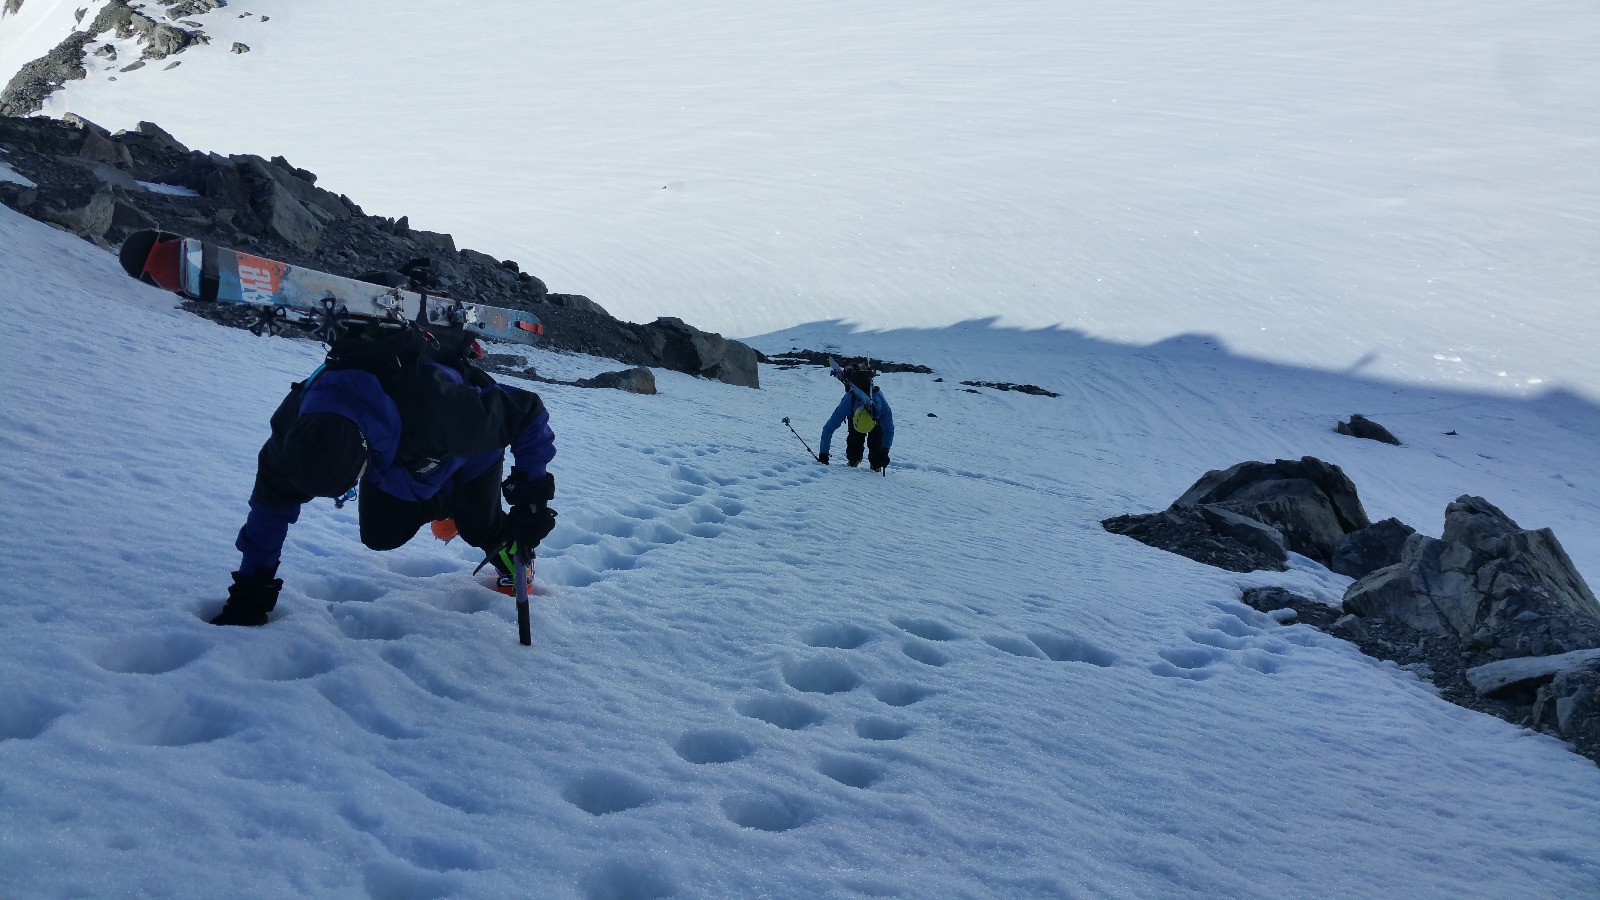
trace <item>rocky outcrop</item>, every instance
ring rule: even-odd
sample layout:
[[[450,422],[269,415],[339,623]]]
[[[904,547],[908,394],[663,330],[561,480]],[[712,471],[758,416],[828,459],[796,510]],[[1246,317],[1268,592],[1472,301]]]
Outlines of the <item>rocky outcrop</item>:
[[[1359,530],[1345,534],[1336,542],[1330,568],[1340,574],[1359,579],[1377,570],[1399,563],[1406,542],[1416,530],[1395,518],[1389,518]]]
[[[1101,523],[1106,530],[1211,566],[1237,572],[1260,570],[1283,571],[1287,569],[1287,551],[1281,533],[1262,523],[1219,508],[1175,505],[1164,511],[1147,515],[1127,515],[1108,518]]]
[[[596,303],[578,295],[550,296],[545,283],[513,262],[457,246],[450,235],[412,228],[408,220],[366,215],[351,199],[319,187],[316,175],[279,157],[227,156],[190,150],[151,122],[114,135],[82,119],[0,118],[0,147],[8,151],[7,162],[34,185],[0,183],[0,202],[111,248],[133,231],[154,226],[287,262],[352,277],[371,271],[396,272],[417,259],[428,259],[434,288],[451,295],[534,312],[546,325],[545,347],[609,357],[632,366],[666,368],[752,388],[759,387],[758,354],[746,345],[669,318],[646,325],[617,321]],[[208,316],[231,325],[239,320],[217,310]]]
[[[1557,656],[1489,660],[1454,636],[1423,633],[1398,621],[1341,614],[1337,608],[1274,586],[1244,589],[1241,601],[1280,622],[1291,621],[1316,628],[1354,644],[1365,655],[1392,662],[1418,678],[1431,683],[1440,697],[1450,702],[1570,741],[1574,751],[1600,764],[1600,650],[1580,651]]]
[[[1353,414],[1348,421],[1340,421],[1335,428],[1337,433],[1360,438],[1373,440],[1397,446],[1402,444],[1388,429],[1360,414]]]
[[[198,44],[209,44],[209,38],[195,21],[183,21],[176,25],[158,21],[142,13],[124,0],[110,0],[84,30],[72,32],[43,57],[25,64],[0,93],[0,116],[27,116],[43,108],[44,100],[67,82],[88,77],[84,64],[90,44],[103,34],[109,33],[122,40],[134,38],[142,45],[141,59],[121,69],[126,72],[141,67],[145,62],[165,59]],[[225,0],[175,0],[166,3],[166,18],[179,20],[226,6]],[[94,54],[108,61],[116,60],[115,49],[107,45],[96,50]],[[12,13],[21,8],[21,0],[8,0],[6,9]],[[79,23],[87,10],[78,10]]]
[[[75,32],[42,57],[25,64],[0,92],[0,116],[23,116],[32,114],[42,108],[46,98],[68,81],[83,79],[88,75],[83,63],[85,45],[92,39],[87,33]]]
[[[1443,536],[1437,540],[1417,533],[1407,539],[1400,563],[1374,572],[1351,585],[1342,601],[1345,611],[1362,616],[1396,620],[1425,633],[1453,636],[1469,647],[1502,657],[1539,656],[1600,647],[1600,606],[1550,529],[1525,530],[1483,498],[1462,496],[1448,506]]]
[[[1298,460],[1278,460],[1271,463],[1246,462],[1204,474],[1173,506],[1217,507],[1274,527],[1282,534],[1287,548],[1326,565],[1331,562],[1337,544],[1344,535],[1371,525],[1353,484],[1339,467],[1309,456]]]
[[[1112,517],[1102,522],[1103,528],[1204,563],[1236,571],[1259,569],[1285,570],[1288,552],[1300,553],[1326,565],[1331,563],[1342,538],[1371,526],[1354,486],[1340,468],[1309,456],[1298,460],[1278,460],[1272,463],[1248,462],[1206,473],[1163,513]]]

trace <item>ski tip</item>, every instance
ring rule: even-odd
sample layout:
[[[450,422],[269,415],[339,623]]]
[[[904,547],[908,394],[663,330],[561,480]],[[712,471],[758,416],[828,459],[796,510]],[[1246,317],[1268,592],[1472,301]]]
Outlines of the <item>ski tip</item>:
[[[126,273],[133,278],[141,278],[146,274],[147,266],[152,248],[160,242],[180,239],[181,236],[156,230],[141,230],[130,235],[124,241],[119,251],[119,261]]]
[[[119,261],[127,274],[136,279],[142,275],[150,250],[160,238],[160,232],[152,230],[141,230],[130,235],[123,243],[119,252]]]

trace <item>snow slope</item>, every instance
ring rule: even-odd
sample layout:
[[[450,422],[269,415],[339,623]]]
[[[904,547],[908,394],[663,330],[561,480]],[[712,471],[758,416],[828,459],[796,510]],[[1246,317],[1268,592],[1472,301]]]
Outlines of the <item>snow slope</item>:
[[[1502,6],[1361,0],[1332,10],[1257,3],[674,3],[615,0],[564,6],[483,0],[463,14],[408,0],[238,1],[203,17],[214,44],[130,74],[100,69],[51,103],[115,129],[151,119],[197,149],[283,155],[373,211],[448,232],[637,321],[670,314],[777,351],[798,346],[929,364],[939,376],[884,375],[899,427],[890,477],[814,463],[780,421],[789,415],[812,447],[837,390],[818,370],[763,368],[761,392],[660,372],[656,398],[541,385],[557,433],[560,524],[542,550],[533,648],[517,646],[510,604],[471,577],[477,553],[425,537],[385,555],[360,548],[352,512],[317,503],[290,532],[280,610],[264,630],[213,629],[268,413],[322,355],[311,344],[253,338],[185,315],[88,244],[0,209],[0,697],[0,896],[745,897],[1575,897],[1600,895],[1600,773],[1555,741],[1440,701],[1415,677],[1304,626],[1282,626],[1236,602],[1241,586],[1279,584],[1334,602],[1347,582],[1302,559],[1290,573],[1223,573],[1103,532],[1100,518],[1162,507],[1205,471],[1244,460],[1316,455],[1346,469],[1371,512],[1437,534],[1445,504],[1464,492],[1486,496],[1527,527],[1551,526],[1591,585],[1600,584],[1600,398],[1593,251],[1600,243],[1600,21],[1586,2]],[[0,73],[72,18],[60,0],[32,0],[0,22]],[[1398,432],[1401,449],[1337,436],[1331,423],[1359,410]],[[532,350],[542,374],[573,379],[614,365]],[[1039,383],[1061,398],[961,389],[960,380]]]
[[[868,335],[821,323],[765,340],[927,361],[942,376],[884,375],[899,427],[890,477],[815,464],[778,420],[789,414],[812,445],[838,390],[818,369],[764,369],[761,392],[660,371],[658,397],[540,385],[558,435],[559,526],[542,549],[532,648],[518,646],[510,603],[469,575],[477,554],[424,536],[389,554],[360,548],[352,510],[313,503],[290,533],[279,612],[265,629],[218,629],[202,621],[220,603],[265,421],[287,385],[317,365],[317,346],[229,330],[172,309],[171,296],[128,280],[107,253],[0,208],[0,373],[10,398],[0,414],[0,696],[0,893],[8,896],[733,897],[758,896],[1579,897],[1600,891],[1600,771],[1553,740],[1443,702],[1412,676],[1305,626],[1282,626],[1236,602],[1240,586],[1278,583],[1334,601],[1347,581],[1301,559],[1293,572],[1236,576],[1101,531],[1100,517],[1164,505],[1204,469],[1248,458],[1315,454],[1347,468],[1374,516],[1398,515],[1435,533],[1444,504],[1461,491],[1487,494],[1525,524],[1553,526],[1591,583],[1600,569],[1594,467],[1575,463],[1598,436],[1594,408],[1575,399],[1530,401],[1411,388],[1250,362],[1197,339],[1130,348],[1062,331],[963,326]],[[1334,435],[1330,421],[1348,408],[1372,411],[1409,441],[1400,449]],[[1060,399],[960,389],[958,379],[1029,381],[1063,391]],[[605,369],[605,361],[531,351],[541,372],[568,378]]]
[[[284,155],[374,210],[457,236],[458,243],[517,260],[559,290],[586,294],[634,322],[668,314],[737,337],[833,318],[874,328],[937,327],[991,315],[1005,326],[1065,326],[1104,339],[1141,345],[1185,333],[1210,333],[1252,358],[1524,396],[1557,385],[1600,400],[1594,258],[1600,243],[1600,24],[1591,0],[1516,5],[1364,0],[1330,8],[1233,0],[1216,3],[1009,0],[1003,3],[813,0],[747,4],[602,0],[577,6],[482,0],[456,13],[419,0],[348,0],[334,5],[252,0],[204,16],[213,44],[129,74],[106,62],[49,104],[117,129],[150,118],[197,149]],[[29,0],[22,13],[43,16],[65,0]]]

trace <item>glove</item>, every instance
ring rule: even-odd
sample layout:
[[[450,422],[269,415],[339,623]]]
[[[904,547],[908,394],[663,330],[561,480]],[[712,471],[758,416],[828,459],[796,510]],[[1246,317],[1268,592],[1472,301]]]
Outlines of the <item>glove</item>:
[[[546,506],[535,507],[525,504],[513,505],[507,516],[508,535],[518,548],[531,552],[554,529],[557,512]]]
[[[889,465],[890,459],[889,452],[885,449],[879,448],[870,450],[868,455],[870,468],[875,471],[885,468]]]
[[[526,471],[513,467],[510,476],[502,482],[502,492],[507,502],[512,506],[525,505],[538,508],[546,506],[553,499],[555,491],[555,482],[552,472],[534,479]]]
[[[266,624],[270,611],[274,608],[283,584],[283,580],[275,577],[277,565],[248,575],[238,571],[232,572],[233,584],[229,590],[229,597],[221,612],[209,621],[215,625],[260,626]]]
[[[829,465],[830,458],[828,453],[820,453],[817,458],[819,462],[823,465]]]

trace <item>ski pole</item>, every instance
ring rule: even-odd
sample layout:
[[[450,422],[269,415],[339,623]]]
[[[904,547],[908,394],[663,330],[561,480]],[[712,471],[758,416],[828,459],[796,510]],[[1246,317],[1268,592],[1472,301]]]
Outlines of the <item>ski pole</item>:
[[[812,452],[810,447],[793,427],[789,417],[785,417],[781,420],[801,442],[813,459],[820,462],[820,458],[816,454]]]
[[[529,598],[532,588],[529,572],[534,556],[529,551],[519,550],[515,555],[515,585],[519,640],[523,646],[531,646],[531,624]]]

